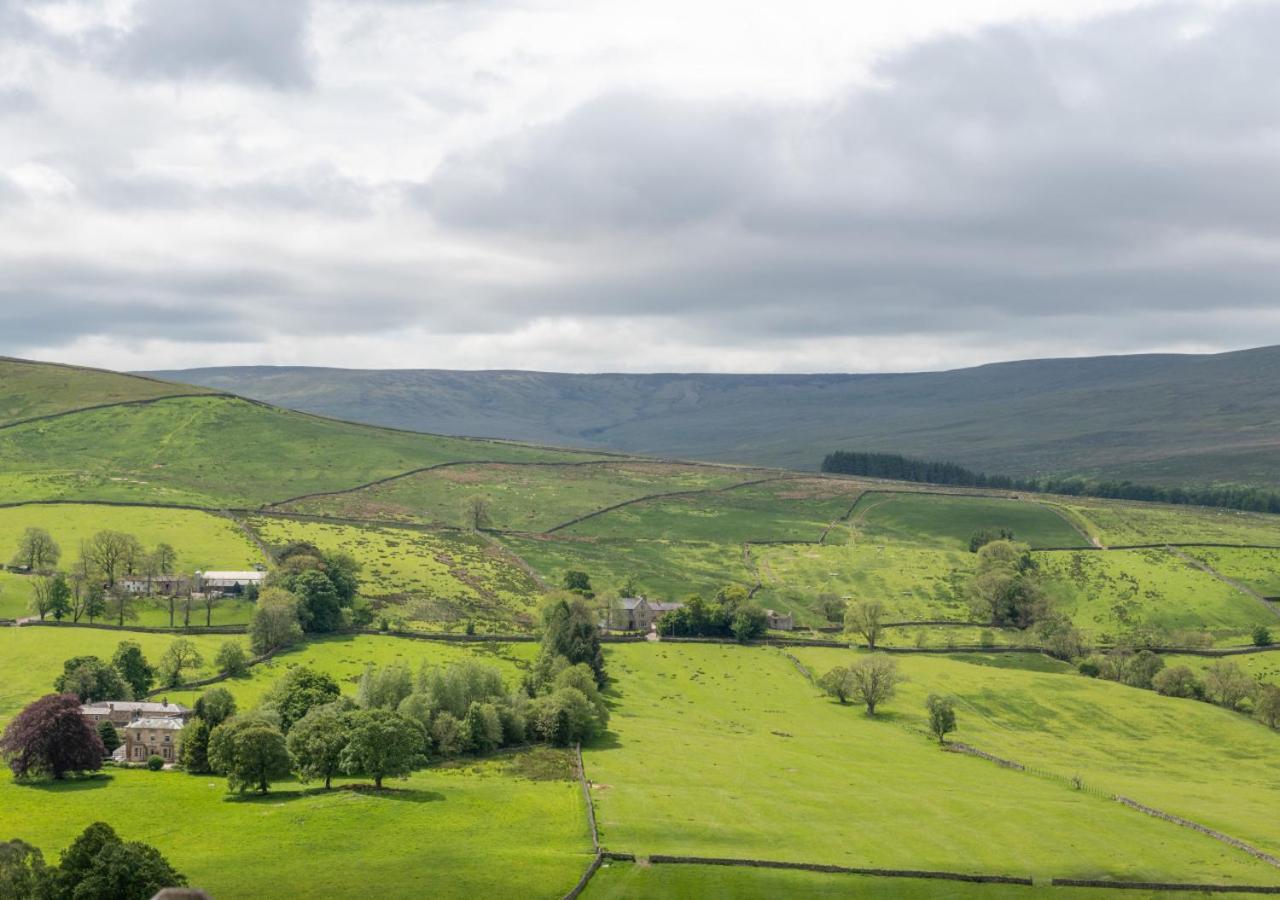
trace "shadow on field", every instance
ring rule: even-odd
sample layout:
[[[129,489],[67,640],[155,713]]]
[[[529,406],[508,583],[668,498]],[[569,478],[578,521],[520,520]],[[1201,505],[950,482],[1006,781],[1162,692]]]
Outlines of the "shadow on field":
[[[444,801],[446,797],[440,792],[416,789],[408,789],[385,787],[380,790],[376,789],[370,784],[343,785],[328,791],[322,788],[277,792],[236,794],[225,796],[224,802],[232,803],[263,804],[273,805],[326,796],[339,796],[345,793],[354,793],[380,800],[393,800],[402,802],[423,803]]]
[[[586,746],[586,748],[594,751],[599,750],[613,750],[622,748],[624,745],[618,738],[617,734],[611,731],[607,731],[602,734],[592,739]]]
[[[15,786],[50,792],[66,792],[90,790],[108,787],[115,776],[107,773],[97,773],[92,775],[68,778],[60,780],[53,779],[34,781],[13,780]]]

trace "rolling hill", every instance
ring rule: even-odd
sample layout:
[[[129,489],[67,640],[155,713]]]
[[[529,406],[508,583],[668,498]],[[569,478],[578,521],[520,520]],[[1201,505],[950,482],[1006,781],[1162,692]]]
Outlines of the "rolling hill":
[[[289,407],[362,422],[446,434],[496,437],[647,454],[813,470],[831,449],[863,449],[956,461],[972,468],[1015,475],[1079,474],[1165,484],[1225,482],[1280,486],[1280,346],[1212,355],[1145,355],[1011,362],[945,372],[873,375],[564,374],[514,371],[360,370],[294,367],[235,367],[148,373]]]

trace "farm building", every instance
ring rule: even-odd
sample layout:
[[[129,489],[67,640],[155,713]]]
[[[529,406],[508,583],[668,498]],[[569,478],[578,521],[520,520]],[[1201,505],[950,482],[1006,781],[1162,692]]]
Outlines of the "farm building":
[[[249,570],[247,571],[209,571],[196,573],[196,587],[199,592],[219,596],[238,595],[251,585],[261,586],[266,576],[264,571]]]
[[[683,607],[682,603],[653,601],[642,596],[630,598],[621,598],[613,603],[608,612],[606,626],[609,630],[630,631],[648,631],[662,614]]]
[[[124,741],[114,754],[132,762],[143,762],[153,755],[159,756],[167,763],[176,762],[178,735],[183,727],[182,721],[173,717],[143,717],[131,721],[124,729]]]
[[[127,726],[131,722],[140,718],[168,718],[177,721],[180,727],[192,713],[190,709],[179,704],[169,704],[166,698],[163,702],[135,701],[109,701],[85,704],[80,707],[81,715],[95,725],[104,720],[109,720],[118,728]]]
[[[789,613],[781,613],[771,609],[766,609],[766,613],[768,628],[772,630],[776,630],[789,631],[794,629],[794,616]]]
[[[152,576],[130,575],[120,578],[116,585],[126,593],[143,595],[150,594],[157,594],[165,596],[173,596],[185,593],[191,585],[191,579],[186,576],[171,574],[161,574]]]

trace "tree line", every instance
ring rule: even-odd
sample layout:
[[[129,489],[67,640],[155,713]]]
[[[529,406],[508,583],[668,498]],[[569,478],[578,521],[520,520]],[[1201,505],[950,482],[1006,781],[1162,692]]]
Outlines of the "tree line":
[[[820,470],[824,473],[854,475],[929,484],[1021,491],[1026,492],[1214,507],[1259,512],[1280,513],[1280,493],[1245,485],[1164,486],[1137,484],[1128,480],[1096,480],[1075,476],[1049,476],[1026,478],[979,472],[951,462],[922,460],[896,454],[852,451],[834,451],[823,459]]]

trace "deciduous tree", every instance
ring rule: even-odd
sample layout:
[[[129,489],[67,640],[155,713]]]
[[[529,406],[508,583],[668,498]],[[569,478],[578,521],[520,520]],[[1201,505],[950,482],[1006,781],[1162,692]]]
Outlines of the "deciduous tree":
[[[159,669],[162,677],[168,686],[175,686],[181,683],[183,671],[187,669],[198,669],[203,663],[203,657],[195,643],[187,638],[178,638],[172,642],[160,660]]]
[[[312,710],[294,725],[287,736],[287,747],[300,780],[304,782],[315,779],[322,779],[326,790],[331,789],[331,778],[342,770],[343,754],[351,740],[352,714],[330,705]]]
[[[261,593],[252,616],[249,629],[251,645],[255,653],[262,654],[293,645],[302,638],[302,630],[298,619],[297,600],[290,592],[278,587],[267,587]]]
[[[955,730],[957,725],[954,702],[951,698],[930,694],[926,701],[930,730],[940,744],[945,744],[945,735]]]
[[[61,555],[59,546],[45,529],[33,526],[25,529],[13,560],[13,565],[34,572],[52,568],[57,565]]]
[[[134,697],[142,697],[150,691],[155,679],[155,670],[147,661],[140,645],[135,641],[120,641],[112,657],[112,665],[120,673],[121,677],[130,687]]]
[[[1280,686],[1273,684],[1266,684],[1259,687],[1255,698],[1254,713],[1258,719],[1272,729],[1280,728]]]
[[[63,854],[56,878],[57,897],[79,900],[141,900],[152,896],[167,887],[181,887],[187,884],[187,878],[175,870],[156,849],[144,843],[122,841],[110,826],[100,822],[89,826]]]
[[[114,587],[119,576],[127,573],[141,556],[141,546],[134,535],[112,530],[104,530],[96,533],[87,544],[88,558],[97,570],[102,573],[108,588]]]
[[[208,746],[209,763],[213,771],[227,776],[229,790],[242,792],[252,788],[264,794],[269,790],[270,782],[289,776],[291,764],[284,737],[280,729],[261,719],[244,719],[227,722],[212,730]]]
[[[405,775],[424,760],[425,737],[420,726],[409,718],[386,710],[374,709],[360,711],[350,714],[349,741],[341,753],[341,765],[343,770],[351,774],[364,774],[373,778],[376,790],[382,788],[384,778]]]
[[[77,695],[81,702],[123,700],[132,699],[132,691],[116,669],[96,656],[79,656],[65,660],[63,673],[55,680],[53,687],[59,693],[71,693]]]
[[[886,612],[884,604],[877,600],[863,600],[851,605],[846,614],[845,622],[847,630],[860,634],[866,641],[869,648],[874,651],[878,640],[883,628],[883,624]]]
[[[294,723],[302,719],[311,709],[331,703],[340,698],[339,684],[329,675],[304,666],[299,666],[289,671],[272,686],[264,700],[264,706],[276,712],[280,718],[281,728],[287,733]]]
[[[1254,692],[1255,684],[1249,677],[1236,663],[1226,660],[1219,660],[1206,670],[1203,681],[1205,697],[1211,702],[1229,709],[1235,709]]]
[[[903,677],[898,671],[896,662],[891,658],[883,654],[874,654],[861,659],[849,667],[853,686],[852,697],[866,705],[868,715],[874,715],[877,707],[894,696],[897,685],[903,681]]]
[[[48,775],[60,780],[70,773],[100,770],[105,754],[104,746],[95,729],[80,713],[81,700],[73,694],[49,694],[29,704],[9,723],[0,739],[0,753],[17,778]]]
[[[232,677],[237,677],[246,673],[248,668],[248,659],[243,646],[238,640],[228,640],[221,645],[215,658],[215,664],[218,671]]]
[[[603,685],[606,679],[603,653],[600,642],[599,631],[594,614],[582,598],[569,595],[552,598],[542,609],[542,623],[543,629],[541,653],[543,657],[564,657],[570,665],[584,663],[590,667],[596,677],[597,683]]]

